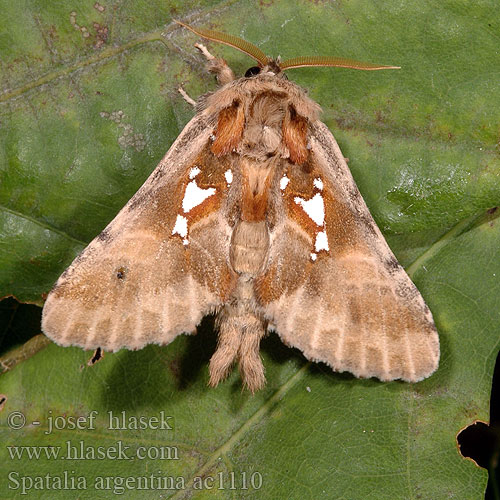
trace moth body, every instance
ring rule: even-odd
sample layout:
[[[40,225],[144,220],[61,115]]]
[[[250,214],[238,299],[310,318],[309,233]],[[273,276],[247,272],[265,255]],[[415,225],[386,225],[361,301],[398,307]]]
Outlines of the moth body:
[[[227,376],[233,363],[237,360],[245,385],[254,392],[265,384],[264,370],[259,354],[259,344],[267,329],[267,322],[255,290],[258,278],[265,273],[269,249],[270,229],[275,227],[282,212],[282,192],[279,181],[290,165],[290,154],[300,158],[307,157],[306,128],[302,126],[306,119],[316,120],[319,108],[299,87],[277,75],[268,67],[264,67],[258,76],[233,80],[202,102],[203,110],[210,116],[218,116],[216,133],[212,135],[213,141],[211,149],[220,155],[225,154],[230,158],[231,167],[235,174],[235,181],[230,188],[238,193],[224,209],[229,213],[237,214],[232,227],[229,251],[231,269],[237,274],[237,283],[229,301],[218,315],[219,347],[210,364],[210,383],[214,385]],[[216,67],[224,75],[228,75],[223,62],[219,62]],[[296,107],[306,114],[297,119]]]
[[[43,332],[59,344],[114,351],[124,347],[136,350],[149,343],[168,344],[179,334],[193,332],[205,314],[217,313],[218,347],[210,362],[210,383],[214,386],[227,376],[236,361],[244,383],[252,392],[265,385],[264,369],[259,353],[259,343],[271,324],[286,344],[300,349],[309,360],[325,362],[336,371],[349,371],[359,377],[377,377],[384,381],[398,379],[414,382],[429,376],[439,365],[439,342],[432,315],[424,300],[392,253],[364,203],[335,139],[319,118],[320,108],[300,87],[284,78],[282,68],[314,64],[381,69],[385,67],[332,58],[299,58],[283,62],[269,59],[247,42],[215,32],[192,29],[203,36],[236,46],[259,61],[259,65],[237,80],[228,65],[200,46],[223,87],[199,100],[195,117],[189,122],[146,182],[101,234],[95,238],[62,275],[47,298],[42,319]]]

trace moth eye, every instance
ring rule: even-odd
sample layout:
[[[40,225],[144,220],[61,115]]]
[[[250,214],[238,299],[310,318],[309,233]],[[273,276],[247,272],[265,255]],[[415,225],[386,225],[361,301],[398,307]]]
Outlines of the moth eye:
[[[119,267],[121,268],[116,269],[116,275],[117,279],[123,279],[125,278],[126,270],[124,267]]]
[[[261,70],[261,68],[257,66],[255,66],[250,68],[246,71],[246,72],[244,76],[248,78],[259,74]]]

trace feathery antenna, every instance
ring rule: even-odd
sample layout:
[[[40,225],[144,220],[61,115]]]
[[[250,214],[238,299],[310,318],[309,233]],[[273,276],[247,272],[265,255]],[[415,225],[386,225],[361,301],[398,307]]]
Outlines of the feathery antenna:
[[[261,67],[265,66],[268,62],[268,57],[256,46],[238,37],[212,30],[207,30],[198,28],[194,28],[179,21],[175,20],[176,23],[190,30],[196,34],[202,37],[213,41],[217,41],[235,48],[243,52],[251,57],[258,62]]]
[[[401,69],[400,67],[374,64],[362,62],[346,58],[323,56],[313,56],[309,57],[298,57],[289,59],[279,63],[279,68],[283,71],[294,68],[305,67],[340,67],[363,70]],[[230,35],[216,31],[198,28],[194,28],[175,19],[176,23],[190,30],[201,37],[228,45],[241,51],[248,55],[258,62],[260,67],[267,65],[271,60],[258,47],[236,36]]]

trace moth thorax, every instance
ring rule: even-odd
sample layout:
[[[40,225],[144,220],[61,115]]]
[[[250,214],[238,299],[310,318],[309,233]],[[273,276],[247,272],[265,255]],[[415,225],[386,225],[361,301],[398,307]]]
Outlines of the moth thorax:
[[[240,221],[235,226],[232,233],[230,252],[230,262],[234,271],[240,274],[247,274],[255,277],[263,267],[266,259],[269,245],[269,233],[265,221],[254,222]]]
[[[258,94],[249,107],[249,112],[246,118],[246,122],[241,145],[241,152],[245,155],[255,158],[264,159],[271,155],[276,154],[280,148],[282,140],[281,131],[284,112],[283,96],[274,92],[263,92]]]
[[[264,124],[254,123],[247,126],[244,133],[241,149],[241,153],[251,158],[255,158],[261,160],[265,160],[271,156],[276,154],[280,149],[282,141],[281,130]]]

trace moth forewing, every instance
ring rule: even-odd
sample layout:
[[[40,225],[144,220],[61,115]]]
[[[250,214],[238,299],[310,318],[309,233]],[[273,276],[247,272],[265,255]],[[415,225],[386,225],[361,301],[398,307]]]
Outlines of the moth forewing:
[[[282,194],[288,201],[290,216],[277,231],[271,246],[267,270],[261,278],[259,301],[265,305],[265,317],[272,321],[281,338],[288,344],[299,348],[309,360],[325,362],[337,371],[349,371],[359,377],[377,377],[382,380],[402,379],[413,382],[421,380],[436,370],[439,359],[439,340],[431,314],[422,297],[394,256],[373,219],[355,184],[344,158],[333,136],[324,124],[317,122],[311,126],[311,177],[321,180],[321,191],[324,201],[324,226],[315,228],[316,235],[325,232],[329,250],[314,253],[313,238],[305,239],[299,229],[303,208],[295,202],[300,186],[292,177]],[[308,270],[294,281],[290,281],[289,272],[280,265],[284,253],[290,252],[292,245],[296,247],[289,260]],[[283,290],[281,296],[266,298],[267,287]],[[312,193],[303,193],[305,197],[313,198]],[[295,219],[299,224],[289,223]]]
[[[205,314],[217,312],[218,346],[210,362],[210,385],[216,385],[228,375],[237,361],[244,384],[253,392],[265,384],[264,368],[259,353],[259,343],[271,324],[285,342],[300,349],[308,359],[325,362],[335,370],[352,372],[355,376],[418,381],[435,371],[439,358],[439,341],[431,314],[421,296],[392,253],[364,203],[332,134],[318,119],[320,108],[301,88],[284,78],[278,60],[269,59],[257,48],[237,37],[191,28],[197,34],[236,47],[257,60],[260,66],[251,68],[243,78],[236,79],[224,60],[213,57],[203,45],[197,44],[225,85],[199,101],[198,111],[146,182],[102,233],[93,240],[56,283],[44,307],[42,328],[49,337],[61,344],[104,349],[139,348],[150,342],[166,344],[179,334],[192,332]],[[329,57],[285,60],[287,67],[318,65],[348,66],[359,69],[384,69],[388,67]]]
[[[218,211],[221,200],[227,193],[227,183],[222,172],[219,176],[212,175],[209,184],[206,180],[207,147],[211,130],[207,116],[198,113],[188,124],[142,187],[111,222],[73,262],[56,283],[48,297],[43,310],[42,328],[46,335],[63,346],[77,345],[87,349],[101,348],[113,351],[123,348],[140,348],[149,343],[168,344],[179,334],[193,332],[203,316],[223,304],[233,278],[226,259],[229,249],[230,229]],[[188,187],[194,184],[200,189],[213,189],[215,194],[192,206],[197,200],[187,202]],[[216,159],[219,170],[225,168],[222,161]],[[186,220],[186,233],[181,227]],[[199,211],[203,210],[201,221]]]

